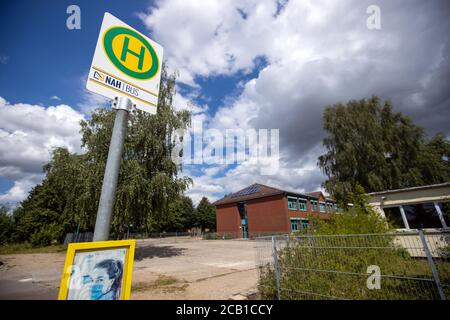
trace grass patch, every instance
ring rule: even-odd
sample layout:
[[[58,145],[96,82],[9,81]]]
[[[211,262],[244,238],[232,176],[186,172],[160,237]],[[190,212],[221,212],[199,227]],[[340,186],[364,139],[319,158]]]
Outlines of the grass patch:
[[[177,280],[175,277],[167,276],[161,276],[154,282],[155,284],[155,286],[166,286],[174,284],[178,281]]]
[[[377,237],[377,247],[367,247],[364,241],[373,240],[367,237],[319,237],[300,238],[291,245],[278,249],[278,264],[281,276],[279,282],[283,299],[294,300],[331,299],[386,300],[394,300],[439,299],[439,294],[435,285],[430,267],[425,257],[412,256],[409,250],[402,246],[396,246],[393,242],[393,237]],[[261,299],[277,299],[277,285],[273,264],[260,265],[259,292]],[[380,290],[372,290],[367,287],[368,274],[367,267],[372,265],[379,266],[382,277],[380,281],[381,286]],[[443,254],[440,259],[434,258],[442,284],[449,284],[450,276],[446,270],[450,270],[450,260]],[[449,291],[450,287],[445,286],[443,291]]]
[[[16,244],[0,245],[0,255],[19,254],[45,253],[52,253],[65,252],[67,245],[54,245],[42,247],[34,247],[29,243],[19,243],[21,244]]]
[[[228,234],[208,233],[204,233],[202,237],[203,240],[229,240],[233,239],[233,235],[232,234]]]
[[[157,290],[161,289],[168,292],[179,291],[183,291],[187,288],[188,284],[186,283],[180,286],[175,286],[179,283],[177,278],[163,275],[158,277],[155,281],[149,282],[141,282],[137,283],[132,286],[132,290],[138,292],[142,292],[152,290]]]

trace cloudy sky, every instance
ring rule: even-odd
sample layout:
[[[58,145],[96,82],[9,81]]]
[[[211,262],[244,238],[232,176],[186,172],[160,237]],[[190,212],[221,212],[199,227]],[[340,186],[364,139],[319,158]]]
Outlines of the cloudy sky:
[[[301,192],[318,190],[324,178],[316,164],[318,156],[324,152],[321,144],[324,134],[320,117],[326,105],[376,95],[393,102],[395,110],[408,115],[431,136],[440,131],[450,137],[450,36],[450,2],[446,0],[412,0],[364,1],[360,0],[222,1],[203,0],[115,1],[7,1],[0,5],[0,202],[13,205],[26,197],[30,189],[42,180],[42,165],[49,160],[50,149],[63,145],[73,152],[83,152],[80,147],[79,120],[89,117],[89,111],[98,106],[110,107],[105,99],[86,91],[84,87],[103,15],[106,10],[164,46],[165,61],[172,72],[178,72],[178,91],[175,103],[178,109],[188,107],[192,110],[194,123],[201,123],[204,130],[213,128],[223,132],[227,129],[279,129],[279,171],[274,175],[262,175],[259,165],[247,163],[228,165],[189,164],[184,166],[183,174],[194,177],[194,186],[187,192],[196,202],[203,194],[212,200],[256,182]],[[81,30],[70,30],[66,28],[67,6],[77,4],[81,10]],[[373,11],[367,9],[375,4],[380,10],[380,29],[368,28],[367,21],[373,19]]]

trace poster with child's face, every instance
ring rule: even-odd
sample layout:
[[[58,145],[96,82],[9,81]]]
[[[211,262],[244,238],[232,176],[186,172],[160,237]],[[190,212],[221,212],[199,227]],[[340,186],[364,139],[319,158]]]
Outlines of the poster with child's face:
[[[125,248],[119,249],[115,249],[81,252],[76,253],[74,258],[68,290],[67,300],[121,300],[122,285],[126,252]]]

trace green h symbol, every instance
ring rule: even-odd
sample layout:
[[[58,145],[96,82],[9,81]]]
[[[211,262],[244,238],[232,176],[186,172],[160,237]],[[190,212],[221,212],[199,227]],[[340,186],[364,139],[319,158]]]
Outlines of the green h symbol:
[[[127,37],[125,37],[121,55],[121,60],[124,61],[126,60],[126,57],[128,53],[129,53],[135,56],[139,59],[138,66],[139,69],[142,70],[144,59],[145,47],[143,46],[141,46],[139,54],[133,51],[128,48],[129,44],[129,38]]]

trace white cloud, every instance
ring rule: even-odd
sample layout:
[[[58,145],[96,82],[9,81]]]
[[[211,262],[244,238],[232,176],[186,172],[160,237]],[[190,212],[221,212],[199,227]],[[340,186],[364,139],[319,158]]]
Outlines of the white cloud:
[[[300,192],[307,192],[321,190],[321,184],[323,177],[317,169],[315,165],[315,158],[310,163],[294,163],[291,161],[286,162],[282,160],[280,164],[280,169],[276,175],[260,175],[260,166],[256,166],[247,162],[238,165],[231,170],[224,165],[211,166],[204,170],[200,176],[195,176],[192,172],[192,165],[185,167],[183,174],[193,177],[194,185],[187,191],[187,195],[193,199],[194,203],[198,203],[204,195],[212,201],[218,200],[224,194],[237,191],[254,183],[260,183],[265,184],[285,190],[290,190]],[[317,156],[317,149],[315,154]]]
[[[55,95],[54,95],[49,98],[52,100],[61,101],[61,98]]]
[[[192,93],[174,96],[175,109],[179,110],[187,105],[193,113],[193,123],[203,123],[206,128],[230,129],[243,128],[275,128],[280,130],[280,173],[275,176],[260,176],[259,167],[245,164],[230,168],[208,167],[200,175],[195,175],[195,167],[186,167],[184,174],[194,174],[195,186],[188,192],[197,202],[203,194],[215,199],[222,193],[235,191],[254,182],[260,182],[286,189],[310,191],[318,189],[324,177],[316,165],[318,155],[322,153],[321,141],[323,134],[321,118],[324,107],[329,104],[376,95],[393,100],[395,109],[411,116],[418,124],[423,125],[433,133],[441,129],[448,136],[448,125],[450,98],[448,87],[450,76],[450,43],[446,30],[450,30],[450,21],[446,15],[448,5],[447,1],[377,1],[381,8],[382,30],[373,31],[366,28],[366,8],[373,3],[369,0],[340,1],[324,0],[283,1],[284,8],[280,11],[276,1],[159,0],[145,13],[139,15],[155,40],[164,46],[169,71],[178,70],[181,82],[192,86]],[[66,145],[77,151],[79,136],[71,121],[84,116],[65,105],[46,108],[21,104],[14,105],[15,109],[0,97],[0,111],[9,110],[4,114],[0,114],[0,140],[0,174],[13,176],[15,182],[22,178],[25,171],[36,173],[53,145]],[[264,57],[268,65],[244,84],[240,96],[225,101],[218,110],[210,110],[209,105],[197,105],[189,100],[204,94],[196,80],[199,76],[205,78],[218,75],[232,76],[253,71],[257,57]],[[84,115],[99,106],[106,106],[109,100],[88,92],[84,89],[86,78],[82,76],[83,98],[79,106]],[[3,154],[11,148],[13,157]]]
[[[256,43],[265,36],[261,33],[261,20],[271,21],[271,15],[276,8],[275,2],[245,1],[192,1],[175,0],[171,1],[158,1],[155,7],[151,8],[150,14],[141,14],[140,17],[152,32],[152,36],[160,42],[166,49],[166,58],[170,67],[180,71],[180,80],[194,86],[194,76],[198,75],[207,76],[214,74],[231,74],[241,69],[250,69],[253,65],[253,58],[262,52],[261,44]],[[238,8],[253,13],[245,20],[241,17]],[[263,28],[269,31],[271,27],[269,23]]]
[[[14,185],[7,191],[0,195],[0,203],[7,204],[14,206],[26,197],[31,188],[41,181],[44,176],[42,169],[43,165],[50,160],[51,151],[57,147],[66,147],[71,152],[78,153],[82,152],[80,144],[81,139],[79,122],[87,117],[83,113],[87,113],[94,108],[99,106],[107,100],[99,96],[85,91],[82,107],[83,114],[67,105],[61,105],[45,107],[36,105],[22,103],[12,104],[0,96],[0,178],[13,181]],[[179,110],[188,107],[194,114],[194,119],[203,119],[207,106],[197,106],[178,93],[174,99],[175,108]]]
[[[224,192],[235,191],[257,180],[285,188],[314,190],[319,188],[324,178],[316,164],[318,155],[322,153],[321,140],[324,135],[321,116],[326,105],[376,95],[393,101],[395,109],[413,117],[415,122],[426,127],[431,135],[441,129],[448,135],[450,96],[447,86],[450,78],[450,42],[446,30],[450,29],[450,21],[446,15],[449,4],[445,1],[426,2],[420,1],[378,1],[381,11],[382,29],[374,31],[366,27],[367,16],[366,9],[373,1],[308,0],[283,2],[284,9],[278,12],[277,1],[238,1],[166,0],[157,2],[147,13],[139,15],[153,38],[164,46],[168,65],[180,73],[180,81],[190,85],[201,95],[201,89],[195,82],[197,76],[234,75],[239,71],[247,72],[253,68],[256,58],[263,56],[268,65],[253,79],[244,84],[242,94],[233,100],[228,100],[213,114],[197,113],[197,119],[203,120],[205,125],[214,128],[280,128],[280,152],[282,159],[280,175],[275,177],[261,177],[255,172],[260,169],[240,165],[226,173],[223,178],[216,178],[214,169],[206,170],[201,176],[194,179],[195,185],[190,192],[196,199],[203,194],[215,197],[221,185]]]
[[[185,110],[189,110],[191,113],[193,116],[204,113],[208,111],[208,106],[206,105],[200,106],[194,103],[192,99],[195,97],[184,96],[177,91],[174,97],[173,98],[173,105],[175,110],[179,111],[184,109]]]
[[[98,94],[96,94],[88,91],[85,88],[82,94],[82,101],[78,105],[79,110],[85,115],[89,116],[95,109],[100,108],[104,108],[111,107],[111,100]]]
[[[81,152],[79,126],[79,121],[85,118],[82,114],[66,105],[61,105],[45,107],[23,103],[11,104],[0,96],[0,177],[5,179],[14,181],[14,186],[4,194],[0,194],[0,202],[16,202],[24,199],[31,188],[43,178],[42,167],[50,158],[51,151],[57,147],[66,147],[71,152]]]
[[[98,108],[104,108],[111,107],[111,99],[107,98],[96,93],[91,92],[87,90],[86,86],[86,82],[88,78],[88,74],[87,71],[84,75],[79,78],[79,90],[81,97],[81,102],[77,106],[80,111],[86,116],[90,116],[93,111]]]
[[[10,188],[6,193],[0,194],[0,203],[8,206],[9,207],[13,207],[19,202],[23,200],[27,197],[30,190],[43,179],[43,175],[36,174],[34,175],[29,175],[25,177],[19,179],[15,181],[13,187]]]

